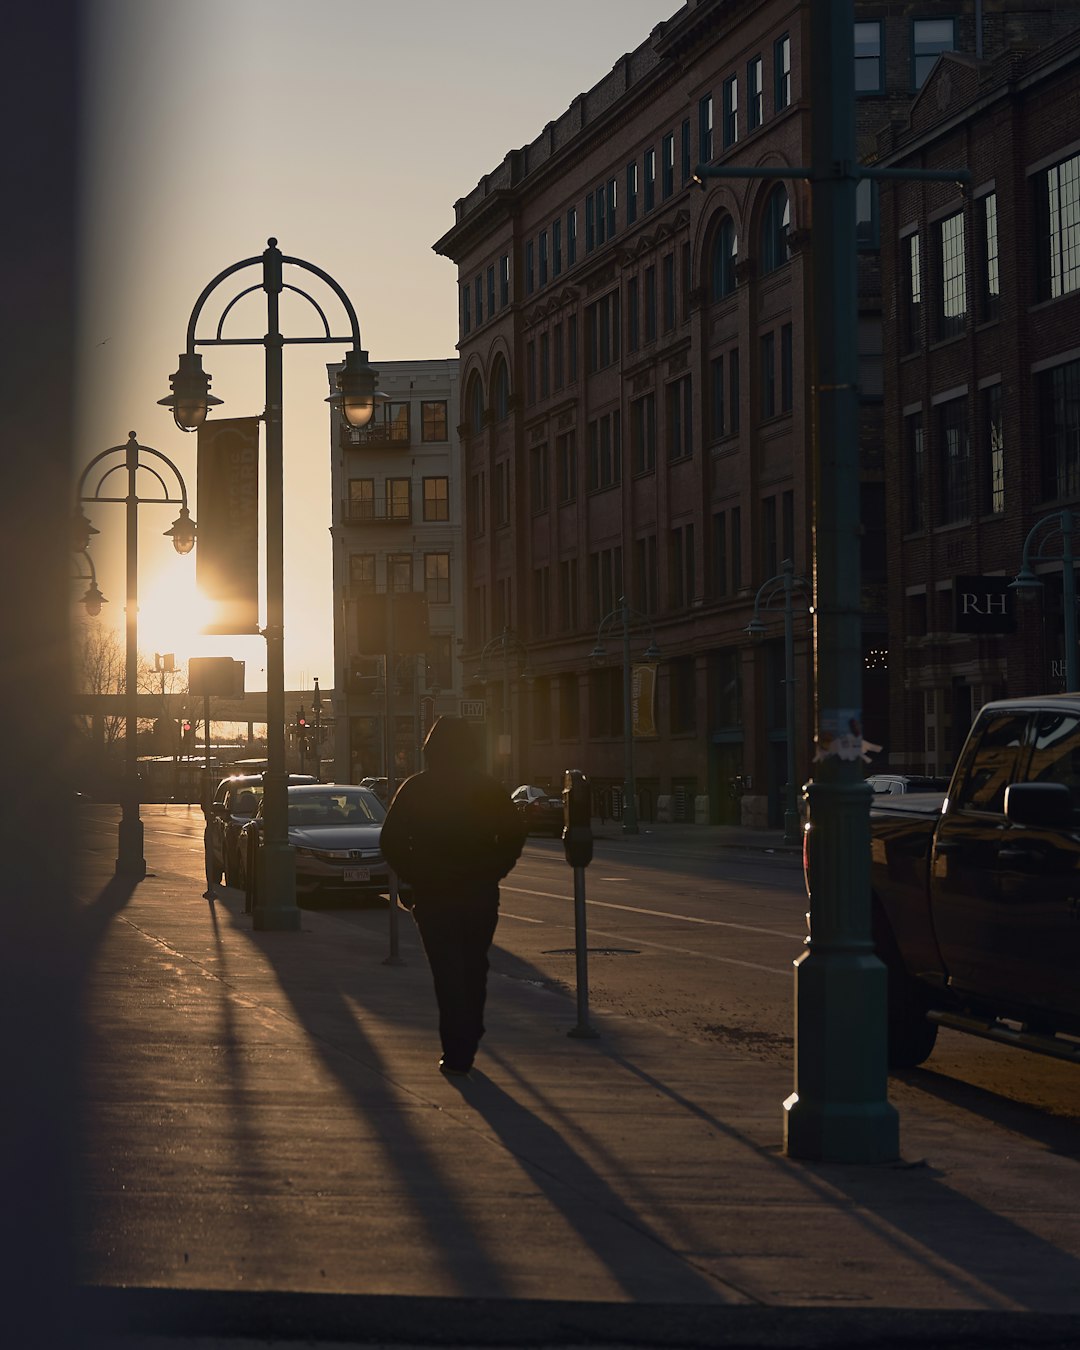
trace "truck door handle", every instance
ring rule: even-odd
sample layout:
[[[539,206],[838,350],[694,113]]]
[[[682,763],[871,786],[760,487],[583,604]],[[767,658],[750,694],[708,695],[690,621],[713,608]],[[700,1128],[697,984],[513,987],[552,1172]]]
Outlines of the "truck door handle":
[[[1007,863],[1018,864],[1030,863],[1038,861],[1040,856],[1035,850],[1024,848],[1001,848],[998,852],[997,857],[999,861]]]

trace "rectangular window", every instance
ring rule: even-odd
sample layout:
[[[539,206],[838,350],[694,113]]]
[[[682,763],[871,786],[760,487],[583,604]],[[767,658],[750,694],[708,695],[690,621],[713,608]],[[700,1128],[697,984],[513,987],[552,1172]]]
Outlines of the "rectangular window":
[[[791,412],[793,407],[793,326],[789,323],[781,326],[780,373],[780,411],[786,413]]]
[[[762,574],[766,577],[776,576],[778,569],[777,499],[774,494],[762,500],[761,534],[762,552]]]
[[[529,454],[530,466],[530,502],[534,514],[546,511],[549,505],[549,464],[548,447],[545,443],[530,448]]]
[[[940,254],[941,304],[938,313],[938,338],[943,339],[962,334],[965,325],[967,306],[964,243],[963,214],[959,212],[940,222]]]
[[[912,27],[913,89],[920,89],[941,53],[955,49],[955,19],[913,19]]]
[[[662,140],[662,199],[667,200],[674,192],[674,133],[666,133]]]
[[[747,63],[747,123],[748,131],[752,131],[761,125],[764,119],[763,94],[763,64],[762,59],[759,54]]]
[[[692,378],[688,375],[666,386],[667,447],[669,460],[675,460],[691,456],[693,452],[692,389]]]
[[[671,603],[673,608],[680,609],[689,605],[694,597],[695,564],[694,551],[694,528],[692,524],[673,529],[670,533],[671,593]]]
[[[1037,177],[1038,235],[1039,260],[1038,274],[1040,299],[1057,298],[1080,288],[1080,155],[1076,155],[1054,166]]]
[[[987,454],[986,467],[986,506],[992,514],[1002,514],[1005,508],[1004,461],[1002,410],[1002,388],[999,383],[983,390],[984,433]]]
[[[656,152],[651,148],[644,151],[643,171],[644,210],[647,214],[655,206]]]
[[[495,523],[497,527],[503,527],[509,524],[510,518],[510,477],[509,464],[505,459],[497,462],[494,467],[494,493]]]
[[[505,308],[509,303],[509,286],[510,276],[508,255],[501,255],[499,268],[500,308]]]
[[[526,402],[530,406],[536,402],[537,390],[536,344],[533,340],[526,344]]]
[[[413,589],[413,560],[410,554],[389,554],[386,561],[387,573],[387,590],[393,593],[410,593]]]
[[[595,209],[595,242],[598,246],[605,242],[607,217],[605,188],[602,184],[596,188],[594,193]]]
[[[576,557],[559,562],[559,614],[561,630],[565,632],[574,632],[578,626],[578,565]]]
[[[703,164],[707,164],[713,159],[713,99],[711,93],[699,99],[698,112],[698,159]]]
[[[790,490],[785,490],[782,495],[781,510],[781,542],[782,558],[793,560],[795,555],[794,530],[794,493]]]
[[[483,321],[484,312],[483,307],[483,280],[482,276],[478,275],[475,280],[475,315],[477,327],[481,325]]]
[[[655,396],[652,392],[634,401],[631,405],[631,438],[632,472],[636,474],[651,471],[655,468],[656,416]]]
[[[590,421],[587,427],[587,448],[586,481],[587,490],[605,489],[618,484],[621,480],[621,418],[619,410]]]
[[[553,382],[555,390],[561,390],[564,385],[565,374],[564,363],[564,334],[563,325],[560,323],[555,325],[553,332]]]
[[[739,350],[736,346],[729,353],[729,427],[731,434],[737,433],[740,428],[741,395],[740,378],[740,363]]]
[[[549,630],[550,601],[549,596],[550,569],[545,566],[534,569],[532,593],[532,631],[538,637],[547,637]],[[534,682],[532,692],[532,701],[534,716],[534,733],[540,739],[548,739],[550,735],[550,695],[545,677]]]
[[[854,27],[854,60],[855,94],[879,93],[883,90],[882,34],[883,24],[879,21],[866,22],[855,22]]]
[[[712,585],[714,598],[720,598],[728,595],[727,536],[727,523],[726,512],[715,512],[712,519]]]
[[[662,301],[663,329],[665,333],[673,330],[675,326],[675,277],[674,254],[666,254],[662,260]]]
[[[572,266],[576,263],[577,247],[577,211],[575,207],[567,210],[566,221],[567,265]]]
[[[639,307],[639,281],[636,275],[627,279],[627,340],[629,352],[637,352],[639,345],[640,316]]]
[[[657,557],[657,541],[655,535],[649,535],[634,541],[633,574],[633,602],[644,614],[655,614],[657,609],[658,580]]]
[[[561,274],[563,267],[562,244],[562,219],[558,218],[552,222],[551,230],[552,242],[552,268],[553,276],[557,277]]]
[[[637,217],[638,167],[636,161],[626,166],[626,222],[628,226],[634,223]]]
[[[775,334],[769,332],[760,337],[760,378],[761,400],[761,418],[767,419],[776,415],[775,343]]]
[[[423,522],[449,522],[449,479],[445,477],[425,477],[422,483],[423,505]]]
[[[469,284],[465,283],[461,287],[461,330],[463,335],[468,335],[471,331],[471,292]]]
[[[970,447],[968,429],[966,396],[942,403],[937,410],[938,456],[941,510],[939,524],[946,525],[965,520],[971,515],[970,479]]]
[[[407,478],[388,478],[385,483],[386,519],[397,521],[411,521],[411,480]]]
[[[921,279],[920,243],[918,233],[912,233],[904,243],[904,255],[906,275],[905,336],[908,352],[917,349],[921,339],[922,292]]]
[[[681,158],[682,184],[687,183],[691,177],[692,167],[691,122],[688,117],[681,123]]]
[[[568,375],[571,382],[577,381],[578,375],[578,319],[576,314],[571,314],[567,320],[568,360]]]
[[[910,532],[923,531],[926,526],[926,467],[923,422],[921,413],[914,413],[904,418],[905,464],[905,529]]]
[[[486,533],[487,510],[486,472],[480,471],[472,476],[470,483],[468,524],[471,537],[481,537]]]
[[[644,337],[646,343],[654,341],[657,334],[656,285],[655,267],[651,265],[645,269],[644,278]]]
[[[374,554],[352,554],[349,558],[349,585],[350,593],[357,595],[362,594],[374,594],[376,589],[376,558]]]
[[[725,373],[725,356],[719,356],[710,361],[710,426],[712,440],[718,440],[726,434]]]
[[[535,288],[534,265],[534,258],[535,250],[534,241],[528,240],[525,246],[525,285],[526,295],[532,295]]]
[[[980,318],[985,321],[996,318],[999,310],[1000,294],[1000,285],[996,193],[989,193],[979,202],[981,269],[980,285],[981,297],[981,309]]]
[[[1038,380],[1043,496],[1051,499],[1072,498],[1080,494],[1080,360],[1073,360],[1039,373]]]
[[[587,307],[585,311],[587,349],[589,358],[588,373],[593,373],[610,365],[620,357],[620,293],[615,289]]]
[[[684,241],[681,247],[682,303],[684,321],[689,322],[690,318],[692,290],[692,276],[691,247],[689,241]]]
[[[774,114],[791,104],[791,47],[789,35],[785,34],[774,42]]]
[[[596,239],[595,214],[595,206],[593,193],[589,192],[585,199],[585,251],[587,256],[594,248]]]
[[[544,287],[548,281],[548,234],[546,230],[542,230],[539,234],[538,248],[539,264],[539,286]]]
[[[487,269],[486,275],[487,285],[487,310],[489,317],[493,316],[496,311],[496,298],[495,269],[494,265],[490,265]]]
[[[421,438],[423,443],[444,442],[448,439],[448,405],[446,400],[431,400],[421,402],[421,419],[422,425]]]
[[[723,82],[722,127],[723,147],[726,149],[738,142],[738,95],[737,76],[731,76]]]
[[[577,477],[576,434],[573,429],[556,437],[556,459],[557,489],[560,503],[572,502],[576,497]]]
[[[450,582],[450,553],[441,552],[424,554],[425,580],[425,590],[429,603],[438,604],[447,604],[451,603]]]
[[[856,244],[859,249],[877,249],[879,245],[879,200],[877,183],[869,179],[860,179],[856,189]]]
[[[741,535],[741,508],[737,506],[732,508],[730,515],[731,525],[731,536],[730,571],[732,592],[737,593],[742,587],[742,558]]]
[[[548,332],[540,334],[539,345],[539,390],[541,398],[546,398],[550,396],[550,340]]]
[[[616,235],[618,195],[617,190],[617,182],[614,178],[608,181],[607,190],[607,233],[609,240]]]

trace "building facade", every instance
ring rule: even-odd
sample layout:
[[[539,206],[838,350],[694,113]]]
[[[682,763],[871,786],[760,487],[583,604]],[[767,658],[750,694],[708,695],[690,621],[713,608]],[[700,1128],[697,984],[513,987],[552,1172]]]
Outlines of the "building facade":
[[[797,575],[810,576],[810,494],[806,332],[808,188],[797,178],[692,181],[697,163],[787,168],[809,162],[804,6],[778,0],[760,3],[705,2],[685,6],[525,147],[514,151],[455,206],[455,225],[434,247],[457,264],[460,302],[461,426],[467,584],[464,658],[467,688],[484,698],[495,767],[510,779],[560,785],[566,768],[581,768],[618,812],[630,728],[640,819],[668,809],[678,818],[761,823],[780,817],[786,773],[783,614],[763,608],[764,641],[746,635],[758,592],[790,560]],[[808,599],[802,591],[794,618],[797,770],[800,782],[808,767],[810,678]],[[632,706],[623,698],[627,664],[634,666]],[[661,655],[655,670],[642,657],[653,643]]]
[[[897,182],[881,195],[882,264],[886,311],[886,462],[889,481],[889,622],[901,637],[889,654],[895,764],[938,771],[950,768],[975,710],[987,697],[1045,692],[1065,686],[1062,512],[1080,506],[1080,35],[1076,8],[1063,6],[1042,15],[1044,28],[991,59],[943,56],[912,106],[907,124],[890,127],[878,140],[882,163],[901,168],[968,167],[971,184]],[[1026,561],[1044,584],[1034,605],[1021,606],[1009,584]]]
[[[460,448],[455,421],[459,404],[457,359],[379,363],[375,414],[368,428],[350,429],[336,409],[332,415],[333,552],[335,683],[336,781],[355,782],[366,776],[385,776],[391,763],[398,780],[419,769],[422,739],[436,714],[460,711],[462,690],[459,654],[464,603],[461,500],[453,490],[461,475]],[[331,390],[336,367],[329,367]]]

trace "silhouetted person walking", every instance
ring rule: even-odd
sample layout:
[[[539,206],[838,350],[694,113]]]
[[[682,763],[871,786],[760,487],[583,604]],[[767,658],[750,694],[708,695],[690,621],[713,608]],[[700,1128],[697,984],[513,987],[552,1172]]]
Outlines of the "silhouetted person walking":
[[[485,1028],[483,1022],[489,949],[498,921],[499,881],[511,871],[524,846],[526,827],[503,786],[479,768],[480,747],[469,724],[457,717],[439,717],[423,744],[427,769],[401,783],[381,829],[382,852],[397,875],[412,891],[414,915],[433,975],[443,1054],[438,1066],[447,1075],[468,1074]]]

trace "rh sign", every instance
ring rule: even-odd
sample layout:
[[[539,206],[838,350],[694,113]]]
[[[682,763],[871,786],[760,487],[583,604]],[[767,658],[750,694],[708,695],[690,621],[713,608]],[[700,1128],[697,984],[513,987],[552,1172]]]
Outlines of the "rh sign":
[[[1016,630],[1010,579],[1003,576],[956,576],[954,580],[954,631],[972,633],[1010,633]]]

